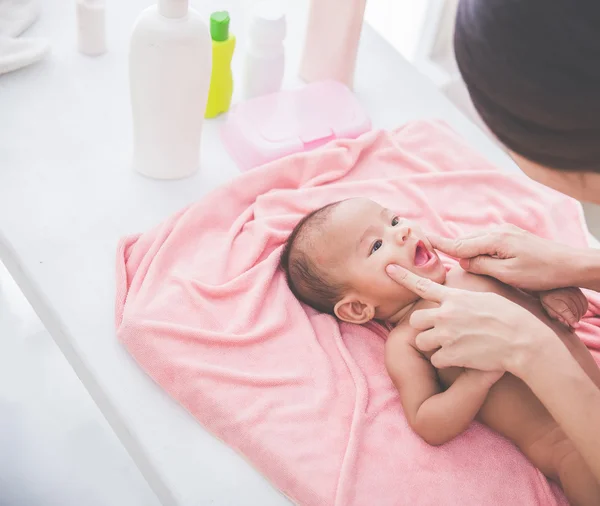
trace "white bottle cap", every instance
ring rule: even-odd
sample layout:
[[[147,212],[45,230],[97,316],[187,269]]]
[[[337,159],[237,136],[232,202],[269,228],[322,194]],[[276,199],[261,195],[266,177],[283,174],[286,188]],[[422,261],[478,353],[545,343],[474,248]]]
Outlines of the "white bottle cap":
[[[159,13],[165,17],[177,19],[178,18],[183,18],[187,14],[189,6],[189,0],[158,0],[158,9]]]
[[[252,21],[250,27],[250,38],[258,44],[275,44],[283,41],[286,35],[286,21],[285,14],[282,9],[280,1],[272,0],[264,0],[257,3],[254,10]]]

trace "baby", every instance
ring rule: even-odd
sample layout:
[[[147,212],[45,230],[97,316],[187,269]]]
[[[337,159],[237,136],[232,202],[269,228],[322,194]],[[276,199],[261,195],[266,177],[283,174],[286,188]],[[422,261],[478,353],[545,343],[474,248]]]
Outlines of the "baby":
[[[368,199],[356,198],[328,205],[303,218],[289,237],[281,259],[281,266],[286,273],[289,286],[298,299],[320,311],[329,313],[346,322],[362,324],[374,319],[386,322],[393,327],[386,342],[385,361],[388,372],[399,392],[405,415],[413,430],[429,444],[440,445],[463,433],[475,418],[508,438],[549,478],[560,484],[572,505],[600,505],[600,486],[580,455],[547,410],[522,381],[509,374],[454,368],[436,370],[429,361],[431,355],[420,352],[414,343],[417,333],[408,323],[410,315],[416,310],[434,306],[390,279],[385,270],[387,265],[394,263],[441,284],[474,291],[495,292],[524,307],[554,330],[581,366],[600,389],[600,371],[586,347],[570,329],[549,318],[548,314],[557,319],[568,310],[579,320],[587,310],[587,302],[579,290],[571,289],[554,290],[534,297],[487,277],[473,275],[458,268],[447,271],[425,235],[415,223],[406,220]]]

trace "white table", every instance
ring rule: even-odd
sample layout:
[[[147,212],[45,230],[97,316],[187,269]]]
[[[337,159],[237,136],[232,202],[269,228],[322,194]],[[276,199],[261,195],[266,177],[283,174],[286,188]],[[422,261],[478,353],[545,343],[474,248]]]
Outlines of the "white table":
[[[164,505],[283,505],[289,503],[234,452],[208,434],[141,371],[116,340],[114,329],[114,282],[115,246],[119,237],[132,232],[143,231],[237,174],[237,169],[222,147],[217,132],[220,121],[208,122],[204,132],[201,173],[187,180],[166,183],[145,179],[129,170],[131,138],[127,73],[127,51],[130,29],[137,14],[150,0],[108,2],[109,52],[100,58],[83,57],[75,49],[74,5],[63,0],[46,0],[41,20],[29,33],[50,37],[54,52],[48,60],[18,72],[0,77],[0,259],[4,262],[104,415]],[[515,171],[510,160],[392,48],[366,26],[363,33],[356,77],[356,93],[371,115],[375,127],[389,128],[415,118],[442,117],[494,163]],[[290,4],[287,50],[288,86],[294,85],[306,18],[306,3],[296,0]]]

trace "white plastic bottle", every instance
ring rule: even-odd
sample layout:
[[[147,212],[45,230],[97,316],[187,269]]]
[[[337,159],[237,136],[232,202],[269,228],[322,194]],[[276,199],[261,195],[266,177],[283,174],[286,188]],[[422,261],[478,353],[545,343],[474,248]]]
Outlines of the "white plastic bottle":
[[[129,60],[131,101],[132,105],[134,138],[133,167],[140,173],[150,177],[162,179],[174,179],[186,177],[197,171],[200,161],[200,144],[211,74],[212,45],[208,27],[194,10],[189,9],[188,0],[158,0],[158,5],[150,7],[142,12],[135,23],[131,39]]]
[[[91,56],[99,55],[106,52],[105,5],[104,0],[76,0],[77,35],[78,43],[78,48],[81,53]]]
[[[286,22],[285,15],[279,6],[279,2],[265,1],[256,5],[250,28],[245,64],[243,86],[243,96],[248,98],[276,92],[281,88],[285,67],[284,47],[283,43],[286,33]]]

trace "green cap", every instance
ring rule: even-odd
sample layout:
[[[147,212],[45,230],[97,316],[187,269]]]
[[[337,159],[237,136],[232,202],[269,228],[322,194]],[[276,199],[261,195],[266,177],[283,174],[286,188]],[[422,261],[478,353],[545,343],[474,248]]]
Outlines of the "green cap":
[[[210,28],[211,38],[215,41],[226,41],[229,37],[229,29],[230,17],[228,11],[219,11],[211,14],[210,19]]]

